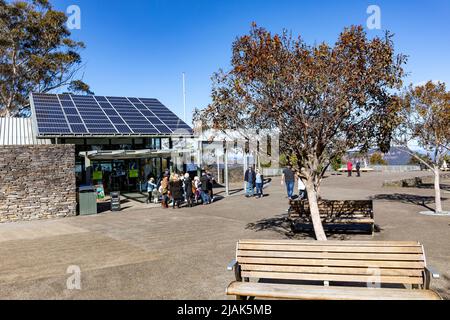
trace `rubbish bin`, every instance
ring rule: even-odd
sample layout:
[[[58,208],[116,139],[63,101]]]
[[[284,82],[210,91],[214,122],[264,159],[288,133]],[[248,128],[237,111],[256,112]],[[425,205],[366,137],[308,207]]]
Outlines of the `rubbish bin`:
[[[120,193],[121,192],[111,192],[110,196],[111,200],[111,211],[119,211],[121,210]]]
[[[92,186],[85,186],[79,188],[79,214],[82,215],[93,215],[98,213],[97,210],[97,202],[96,189]]]

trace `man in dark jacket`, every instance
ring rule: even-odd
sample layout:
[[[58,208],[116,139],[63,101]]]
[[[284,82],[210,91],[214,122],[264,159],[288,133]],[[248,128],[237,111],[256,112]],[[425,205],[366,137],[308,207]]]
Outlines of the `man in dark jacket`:
[[[214,184],[214,180],[215,180],[212,174],[208,170],[207,175],[209,182],[207,187],[209,196],[211,200],[211,202],[214,202],[214,194],[213,190]]]
[[[174,175],[174,179],[169,182],[169,191],[170,191],[173,202],[173,209],[175,209],[175,206],[180,209],[180,204],[183,198],[182,182],[180,180],[178,175]]]
[[[193,196],[192,181],[189,174],[187,173],[185,174],[184,185],[184,193],[187,203],[188,207],[192,207],[193,205],[192,200]]]
[[[254,191],[256,179],[256,173],[251,166],[246,171],[244,179],[246,183],[246,197],[253,197],[254,195]]]
[[[208,187],[210,183],[210,180],[207,175],[205,171],[202,175],[201,179],[200,177],[201,187],[201,195],[203,202],[203,204],[209,204],[211,203],[211,199],[209,195],[209,192]]]
[[[358,160],[356,164],[356,167],[357,177],[361,177],[361,164],[359,160]]]

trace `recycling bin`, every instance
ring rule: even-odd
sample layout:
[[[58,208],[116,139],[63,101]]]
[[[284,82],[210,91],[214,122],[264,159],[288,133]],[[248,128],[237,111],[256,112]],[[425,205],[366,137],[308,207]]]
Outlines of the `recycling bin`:
[[[98,213],[97,208],[97,200],[96,189],[92,186],[86,186],[84,187],[80,187],[79,190],[79,214],[82,215],[94,215]]]

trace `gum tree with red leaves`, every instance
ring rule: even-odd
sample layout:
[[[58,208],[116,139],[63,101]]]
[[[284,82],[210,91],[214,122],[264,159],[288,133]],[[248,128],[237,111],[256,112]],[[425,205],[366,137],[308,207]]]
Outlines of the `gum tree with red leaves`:
[[[358,148],[363,150],[377,144],[384,153],[389,150],[392,132],[396,125],[394,116],[399,106],[398,98],[392,94],[402,86],[403,66],[407,57],[395,54],[391,33],[387,33],[384,37],[368,38],[362,27],[354,26],[345,29],[333,46],[323,43],[314,46],[308,45],[300,38],[295,38],[287,32],[274,35],[253,23],[250,33],[236,39],[232,46],[232,69],[226,72],[221,70],[213,76],[212,103],[198,116],[212,128],[222,130],[253,130],[276,129],[282,131],[280,144],[286,146],[284,152],[292,162],[294,169],[299,170],[307,188],[313,224],[317,240],[327,240],[320,217],[318,202],[320,195],[320,185],[326,171],[334,159],[350,149]]]

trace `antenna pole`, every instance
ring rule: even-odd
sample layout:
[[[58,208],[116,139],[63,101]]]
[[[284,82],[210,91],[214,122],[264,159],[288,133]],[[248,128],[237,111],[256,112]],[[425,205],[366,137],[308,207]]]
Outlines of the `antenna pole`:
[[[185,74],[183,71],[183,102],[184,118],[184,119],[185,124],[187,120],[186,117],[186,85]]]

